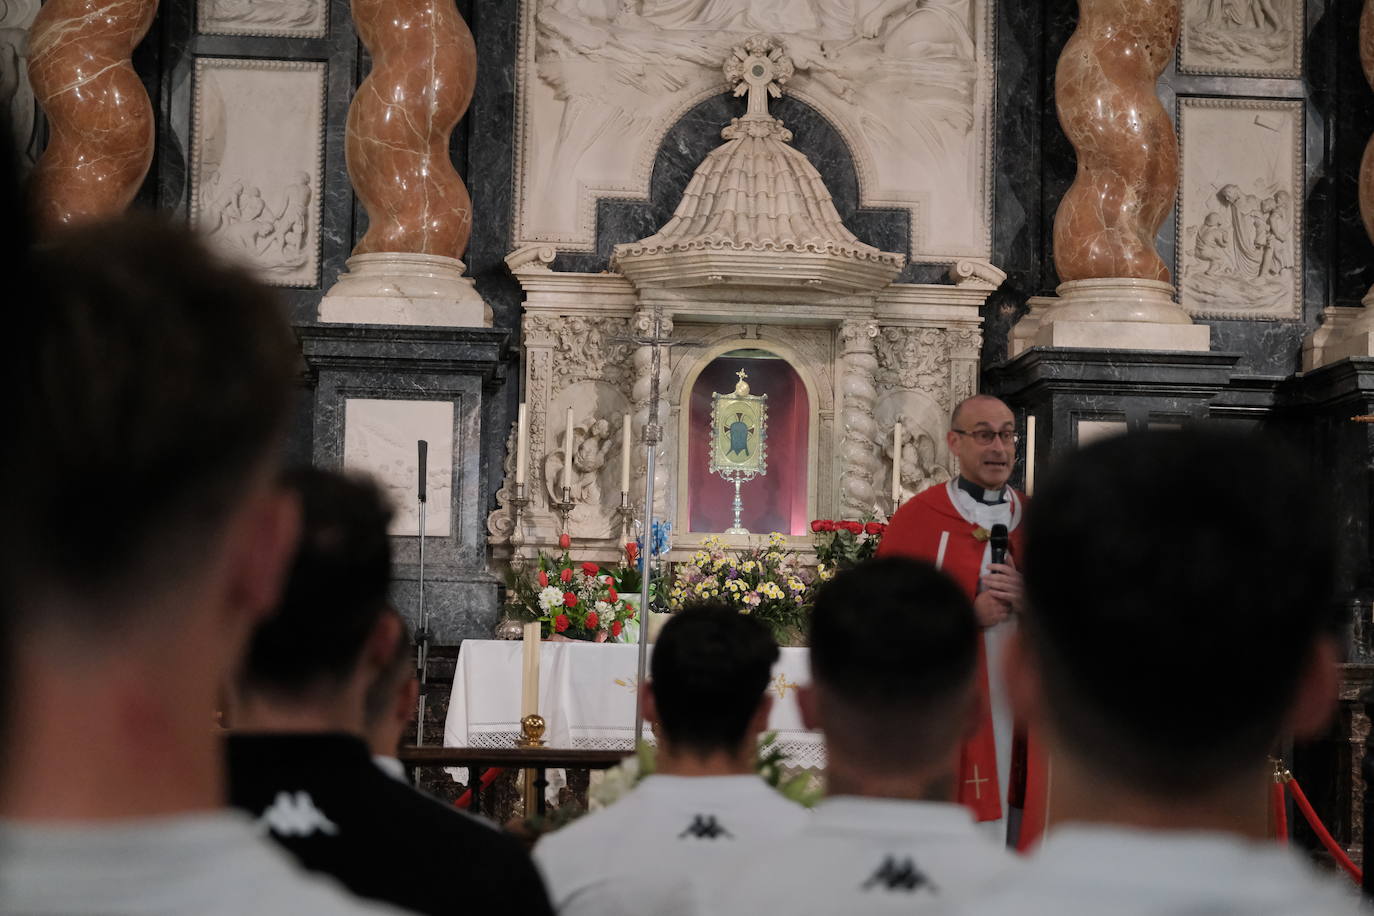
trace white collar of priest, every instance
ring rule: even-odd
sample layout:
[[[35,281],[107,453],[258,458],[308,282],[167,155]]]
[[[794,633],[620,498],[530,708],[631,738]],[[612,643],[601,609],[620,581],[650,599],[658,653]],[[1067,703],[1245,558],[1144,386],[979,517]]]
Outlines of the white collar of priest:
[[[1005,487],[993,490],[983,488],[969,481],[961,475],[957,479],[957,486],[969,495],[976,501],[985,505],[999,505],[1007,501],[1007,493]]]

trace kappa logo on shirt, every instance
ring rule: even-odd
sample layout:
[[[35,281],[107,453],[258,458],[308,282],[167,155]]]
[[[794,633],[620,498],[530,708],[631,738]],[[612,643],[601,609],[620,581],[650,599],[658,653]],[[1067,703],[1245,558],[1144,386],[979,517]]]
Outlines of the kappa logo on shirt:
[[[714,815],[705,815],[697,814],[689,825],[677,838],[681,839],[691,837],[698,839],[707,839],[714,840],[722,837],[733,839],[733,835],[728,830],[721,826]]]
[[[913,892],[923,887],[935,890],[933,883],[917,868],[911,858],[905,858],[899,863],[895,857],[889,855],[878,869],[861,886],[861,890],[867,891],[879,887],[891,891]]]
[[[259,817],[258,824],[276,835],[286,837],[306,837],[319,833],[332,836],[339,833],[339,827],[317,808],[310,794],[304,791],[291,792],[281,791]]]

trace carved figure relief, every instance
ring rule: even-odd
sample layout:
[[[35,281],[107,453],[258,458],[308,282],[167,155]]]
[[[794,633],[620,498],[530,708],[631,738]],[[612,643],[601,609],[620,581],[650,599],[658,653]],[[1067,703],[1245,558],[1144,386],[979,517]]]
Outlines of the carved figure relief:
[[[200,0],[197,16],[198,31],[205,34],[301,37],[323,37],[327,32],[327,0]]]
[[[1183,176],[1179,207],[1177,253],[1181,304],[1193,314],[1238,317],[1285,318],[1300,315],[1301,297],[1301,103],[1186,99],[1180,101],[1180,129],[1183,139]]]
[[[41,151],[43,122],[41,112],[28,79],[26,49],[28,32],[40,7],[39,0],[0,0],[0,111],[7,115],[20,170],[25,173],[32,167]]]
[[[876,340],[876,350],[879,367],[877,377],[880,387],[921,390],[936,395],[943,409],[948,407],[951,356],[945,340],[945,331],[933,328],[914,328],[884,327]]]
[[[952,476],[950,469],[938,461],[937,435],[917,425],[914,419],[899,416],[903,428],[900,475],[900,488],[903,502],[928,488],[949,481]],[[890,500],[895,440],[895,423],[886,430],[884,451],[887,469],[884,492]]]
[[[523,0],[519,86],[516,246],[549,242],[563,248],[592,250],[597,197],[647,197],[651,165],[662,135],[684,111],[720,90],[719,65],[731,47],[760,31],[778,37],[796,67],[793,91],[835,123],[855,153],[864,205],[903,206],[913,214],[912,256],[933,259],[989,254],[990,94],[989,4],[984,0],[880,0],[863,5],[805,0],[678,0],[672,3],[586,3],[579,0]],[[882,118],[858,116],[864,112],[884,112]]]
[[[200,59],[196,71],[192,220],[218,250],[253,267],[266,282],[282,286],[309,287],[317,285],[320,242],[320,186],[323,119],[324,64],[301,62]]]
[[[1185,0],[1181,11],[1182,27],[1179,70],[1189,73],[1284,77],[1300,77],[1302,72],[1303,0]]]
[[[608,489],[603,486],[603,478],[609,471],[617,470],[609,462],[613,452],[618,455],[623,421],[620,417],[613,420],[594,416],[575,424],[572,463],[566,478],[574,501],[592,506],[613,505],[612,501],[604,499],[604,495],[615,489],[613,485]],[[560,500],[564,467],[567,463],[567,457],[561,447],[546,456],[545,469],[547,491],[552,498]]]

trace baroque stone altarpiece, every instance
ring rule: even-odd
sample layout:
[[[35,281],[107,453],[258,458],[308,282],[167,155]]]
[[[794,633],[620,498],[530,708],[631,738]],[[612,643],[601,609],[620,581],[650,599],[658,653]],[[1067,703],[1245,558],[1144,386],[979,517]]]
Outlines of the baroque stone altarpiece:
[[[907,256],[866,245],[844,227],[821,177],[805,156],[790,145],[791,133],[767,112],[766,97],[778,97],[794,71],[779,39],[755,35],[734,51],[723,68],[737,95],[749,94],[748,111],[720,132],[725,141],[701,162],[672,218],[654,236],[615,248],[611,271],[596,274],[553,271],[553,246],[528,246],[511,253],[506,262],[526,292],[524,398],[528,412],[527,506],[515,513],[516,430],[511,429],[498,508],[487,519],[496,557],[554,544],[563,528],[556,504],[562,497],[566,415],[572,409],[574,461],[567,480],[574,503],[566,523],[582,554],[611,557],[630,524],[619,504],[620,427],[628,414],[632,425],[630,515],[641,519],[647,465],[643,434],[650,407],[652,347],[638,342],[658,331],[676,345],[661,351],[659,419],[665,433],[656,453],[655,516],[672,521],[674,554],[692,550],[711,532],[690,530],[688,481],[689,401],[697,376],[717,357],[736,350],[764,351],[785,360],[802,380],[810,409],[806,499],[810,517],[884,517],[892,511],[890,446],[897,421],[907,432],[912,466],[901,476],[905,495],[932,483],[952,465],[944,444],[945,418],[955,402],[976,392],[981,344],[980,306],[1005,275],[985,260],[961,259],[950,267],[951,284],[894,284]],[[794,537],[795,547],[809,548],[810,535]]]

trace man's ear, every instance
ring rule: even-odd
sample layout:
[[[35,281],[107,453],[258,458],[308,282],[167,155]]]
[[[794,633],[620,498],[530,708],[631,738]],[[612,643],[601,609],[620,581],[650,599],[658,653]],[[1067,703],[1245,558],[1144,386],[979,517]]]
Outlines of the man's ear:
[[[767,730],[768,719],[773,705],[773,696],[766,691],[761,696],[759,703],[750,721],[749,728],[751,733],[758,734]]]
[[[1321,636],[1314,643],[1298,679],[1297,687],[1289,709],[1285,731],[1300,739],[1316,737],[1327,728],[1336,709],[1339,685],[1338,659],[1339,651],[1335,640],[1328,636]]]
[[[796,698],[802,722],[805,728],[809,730],[818,730],[822,728],[822,721],[816,689],[813,684],[805,684],[796,686]]]
[[[359,661],[359,666],[364,669],[372,676],[391,667],[392,661],[396,658],[399,642],[403,637],[402,625],[396,614],[383,612],[376,621],[365,643]]]
[[[255,625],[277,605],[297,549],[301,528],[301,506],[295,493],[279,486],[272,486],[252,496],[241,511],[241,523],[233,527],[229,536],[230,563],[228,593],[232,610],[247,617],[250,625]]]
[[[1007,693],[1017,717],[1028,723],[1040,723],[1044,700],[1040,674],[1021,630],[1017,628],[1010,635],[1005,648],[1002,667]]]
[[[647,681],[639,686],[643,717],[645,721],[651,724],[658,724],[659,718],[651,683]]]
[[[413,676],[407,676],[397,694],[397,699],[393,714],[396,721],[407,724],[415,719],[418,711],[418,699],[420,686],[417,678]]]

